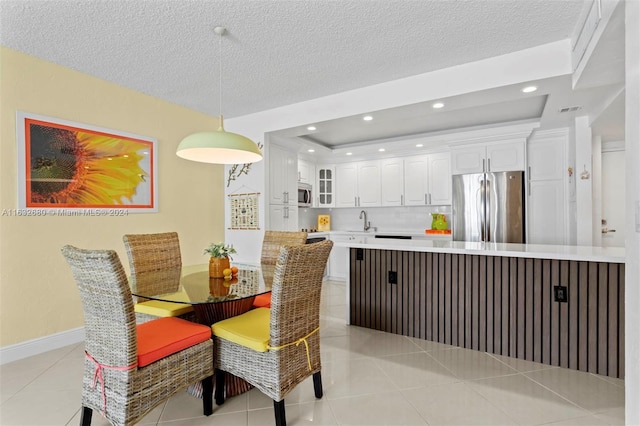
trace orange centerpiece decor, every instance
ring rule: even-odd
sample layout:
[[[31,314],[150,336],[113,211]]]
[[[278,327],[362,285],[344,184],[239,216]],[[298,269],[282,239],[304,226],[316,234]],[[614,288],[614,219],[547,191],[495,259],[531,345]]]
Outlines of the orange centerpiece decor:
[[[230,269],[231,254],[235,254],[236,252],[232,245],[226,245],[222,242],[218,243],[212,243],[204,250],[203,254],[210,254],[209,269],[209,274],[210,278],[224,278],[224,270]]]

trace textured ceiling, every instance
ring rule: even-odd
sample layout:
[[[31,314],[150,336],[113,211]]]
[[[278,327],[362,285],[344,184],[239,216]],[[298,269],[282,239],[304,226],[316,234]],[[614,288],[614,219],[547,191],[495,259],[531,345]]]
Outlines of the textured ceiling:
[[[0,0],[0,41],[3,45],[177,104],[212,115],[219,114],[218,68],[220,59],[218,40],[212,29],[219,25],[227,27],[230,34],[222,42],[223,89],[222,112],[229,118],[511,52],[571,37],[580,19],[586,0],[403,0],[284,1],[76,0],[43,1],[37,0]]]

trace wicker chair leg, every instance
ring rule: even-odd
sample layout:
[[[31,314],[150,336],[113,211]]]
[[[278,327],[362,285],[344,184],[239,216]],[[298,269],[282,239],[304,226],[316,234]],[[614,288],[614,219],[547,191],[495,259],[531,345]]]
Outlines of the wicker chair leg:
[[[225,400],[225,391],[224,393],[225,385],[225,372],[219,369],[215,369],[216,384],[215,393],[215,401],[217,405],[223,405]]]
[[[314,390],[316,398],[320,399],[323,395],[322,381],[321,376],[321,372],[318,372],[313,374],[313,378]]]
[[[202,380],[203,394],[203,412],[205,416],[211,415],[213,411],[213,376],[210,376]]]
[[[280,401],[274,401],[274,406],[275,420],[276,426],[286,426],[286,422],[285,403],[284,399]]]
[[[84,406],[82,406],[82,411],[81,415],[80,424],[82,426],[89,426],[91,425],[92,413],[92,409]]]

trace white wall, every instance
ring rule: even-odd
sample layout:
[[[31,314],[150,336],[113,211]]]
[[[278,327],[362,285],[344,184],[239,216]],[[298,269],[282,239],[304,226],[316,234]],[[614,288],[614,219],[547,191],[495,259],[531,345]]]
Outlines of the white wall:
[[[626,1],[625,17],[626,33],[625,39],[626,75],[625,118],[626,159],[627,179],[626,235],[625,312],[625,367],[626,425],[640,425],[640,326],[640,257],[640,119],[640,49],[640,0]]]
[[[577,245],[589,246],[593,246],[593,234],[592,230],[593,222],[593,214],[592,210],[593,202],[593,189],[592,148],[592,134],[588,116],[575,117],[575,160],[576,196],[576,204],[577,218],[576,222],[577,230]]]

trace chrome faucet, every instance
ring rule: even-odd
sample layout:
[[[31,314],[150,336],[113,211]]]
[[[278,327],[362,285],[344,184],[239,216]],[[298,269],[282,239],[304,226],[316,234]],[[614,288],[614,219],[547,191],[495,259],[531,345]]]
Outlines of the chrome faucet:
[[[362,210],[360,213],[359,219],[363,219],[364,217],[364,221],[363,228],[365,232],[369,230],[370,228],[370,222],[367,221],[367,215],[366,211]]]

